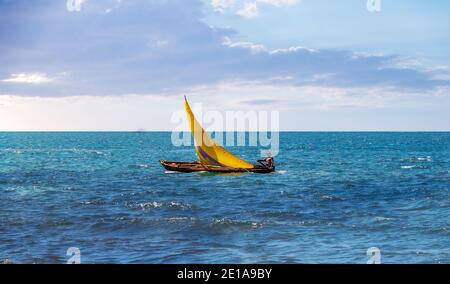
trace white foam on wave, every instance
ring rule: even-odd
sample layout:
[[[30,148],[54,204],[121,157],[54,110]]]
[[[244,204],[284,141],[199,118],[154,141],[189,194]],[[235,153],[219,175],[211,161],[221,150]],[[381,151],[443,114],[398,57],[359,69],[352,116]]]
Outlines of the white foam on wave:
[[[264,224],[262,222],[252,221],[240,220],[223,218],[221,219],[214,218],[216,219],[213,219],[213,225],[230,226],[245,226],[253,229],[262,228]]]
[[[400,161],[405,162],[432,162],[432,156],[428,156],[418,157],[414,156],[412,157],[400,159]]]
[[[282,174],[284,174],[288,172],[285,170],[280,170],[282,171],[277,171],[277,173]]]
[[[414,165],[410,165],[406,166],[401,166],[402,169],[411,169],[417,167]]]
[[[143,209],[150,208],[159,208],[163,206],[164,204],[162,202],[158,202],[154,201],[152,202],[141,203],[140,202],[139,207]]]
[[[377,217],[375,217],[374,220],[375,222],[379,222],[388,221],[394,220],[394,218],[379,216]]]
[[[188,203],[182,203],[173,201],[169,202],[168,202],[149,201],[151,202],[146,202],[133,205],[131,207],[135,208],[146,209],[162,208],[163,207],[170,208],[174,208],[187,209],[192,208],[192,205]]]
[[[425,157],[418,157],[417,160],[420,161],[430,161],[431,162],[432,161],[432,157],[431,156],[427,156]]]
[[[328,195],[324,195],[320,197],[324,198],[322,199],[333,200],[334,198],[335,197]]]
[[[3,149],[0,149],[0,152],[11,152],[15,154],[21,154],[27,149],[11,148],[7,148]]]

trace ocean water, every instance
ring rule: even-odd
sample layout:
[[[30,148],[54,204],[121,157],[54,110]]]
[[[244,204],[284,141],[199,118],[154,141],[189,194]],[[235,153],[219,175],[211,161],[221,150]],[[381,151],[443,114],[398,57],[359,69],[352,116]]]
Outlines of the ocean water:
[[[68,247],[76,247],[81,251],[81,263],[364,263],[368,261],[367,251],[371,246],[379,249],[382,263],[450,263],[450,133],[280,133],[280,154],[275,157],[278,172],[265,175],[254,174],[224,175],[201,173],[167,173],[158,163],[158,159],[179,160],[195,160],[193,148],[172,146],[169,133],[144,133],[0,133],[0,258],[20,263],[65,263],[70,257],[66,255]],[[259,149],[254,147],[235,147],[231,151],[249,161],[259,158]]]

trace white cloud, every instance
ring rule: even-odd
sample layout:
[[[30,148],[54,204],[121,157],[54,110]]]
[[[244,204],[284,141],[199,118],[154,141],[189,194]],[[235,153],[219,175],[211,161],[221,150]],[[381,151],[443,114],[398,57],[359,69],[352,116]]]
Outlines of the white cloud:
[[[287,53],[291,53],[301,51],[306,51],[310,53],[313,53],[318,52],[317,50],[300,46],[295,46],[293,47],[284,48],[280,49],[276,49],[272,51],[270,51],[270,54],[276,54]]]
[[[182,96],[174,98],[168,97],[145,95],[99,96],[44,97],[27,97],[11,95],[4,95],[0,94],[0,129],[4,131],[24,130],[35,131],[75,131],[79,130],[94,131],[103,130],[107,131],[124,130],[133,131],[140,128],[151,130],[170,130],[174,127],[170,122],[171,114],[177,110],[182,109]]]
[[[372,58],[380,58],[386,56],[385,54],[378,52],[379,53],[365,52],[352,52],[351,59],[355,59],[355,60],[359,59]]]
[[[251,54],[264,53],[262,52],[267,53],[271,55],[274,55],[286,53],[293,53],[301,51],[305,51],[310,53],[314,53],[318,52],[317,50],[300,46],[296,46],[280,49],[270,50],[263,45],[261,44],[257,44],[250,42],[234,42],[228,37],[224,37],[223,40],[223,44],[231,48],[239,48],[248,49],[253,53]]]
[[[382,67],[384,68],[388,68],[405,69],[414,70],[427,71],[428,69],[427,65],[430,65],[430,62],[426,62],[423,58],[415,57],[417,58],[407,57],[397,57],[395,58],[390,60],[386,62],[386,66]]]
[[[302,47],[277,46],[278,49],[247,40],[238,39],[240,34],[232,28],[211,28],[204,21],[203,1],[159,1],[124,1],[127,5],[112,11],[120,17],[98,17],[107,7],[116,8],[109,2],[105,5],[87,1],[82,9],[92,11],[76,17],[67,17],[63,6],[62,17],[58,17],[58,24],[61,28],[52,31],[45,40],[43,52],[23,51],[21,42],[14,41],[14,35],[6,35],[5,43],[11,42],[3,61],[11,63],[4,68],[0,82],[6,87],[4,91],[15,92],[22,95],[47,96],[90,94],[103,95],[117,95],[130,92],[138,93],[163,91],[168,88],[178,90],[201,83],[212,83],[228,79],[259,80],[281,75],[291,75],[296,84],[302,84],[314,74],[336,73],[330,80],[321,79],[321,84],[343,86],[370,86],[384,84],[391,84],[417,90],[426,90],[434,86],[448,83],[431,81],[428,73],[397,69],[380,70],[388,60],[399,57],[387,55],[383,57],[353,60],[351,50],[321,49],[314,53]],[[52,63],[52,69],[72,69],[74,80],[60,80],[57,73],[48,74],[58,84],[49,84],[45,90],[41,88],[26,88],[1,81],[9,77],[9,73],[29,72],[35,70],[42,72],[51,72],[47,69],[42,69],[53,57],[62,59]],[[244,2],[257,3],[261,13],[279,9],[253,0],[239,2],[235,1],[235,8],[239,9]],[[35,20],[33,16],[25,27],[32,29],[39,34],[41,21]],[[77,26],[77,37],[67,36],[67,28]],[[22,22],[12,17],[10,26],[22,26]],[[24,69],[18,70],[9,67],[24,64]],[[222,46],[222,37],[227,34],[232,40],[225,40]],[[434,78],[448,78],[442,74],[434,74]],[[9,81],[28,81],[21,77]],[[233,9],[225,18],[229,18],[234,13]],[[184,21],[173,21],[172,18],[180,18]],[[120,20],[126,18],[134,20],[124,22]],[[234,68],[230,68],[230,61],[234,64]],[[26,63],[19,59],[26,57]],[[111,46],[116,46],[115,50],[111,51]],[[92,34],[104,35],[97,37]],[[172,16],[166,17],[166,12]],[[169,43],[164,45],[167,39]]]
[[[225,81],[215,84],[201,85],[187,89],[182,93],[166,96],[162,94],[133,94],[117,96],[28,97],[0,94],[0,106],[1,110],[0,129],[7,131],[20,130],[53,130],[106,131],[135,130],[142,128],[148,130],[171,130],[177,125],[171,124],[171,117],[174,112],[183,111],[183,94],[187,94],[191,104],[202,103],[205,111],[219,111],[223,113],[229,110],[253,110],[280,111],[281,130],[327,130],[331,131],[344,130],[448,130],[448,120],[449,114],[445,107],[449,102],[449,88],[441,88],[424,92],[405,92],[394,87],[342,87],[290,84],[288,79],[285,84],[274,84],[264,81]],[[425,108],[439,113],[438,121],[432,120],[424,121],[424,115],[419,115]],[[401,112],[407,108],[409,112]],[[217,98],[221,98],[219,104]],[[384,116],[379,113],[388,114]]]
[[[212,0],[211,2],[212,8],[213,6],[214,11],[224,13],[225,11],[226,10],[234,6],[234,0]]]
[[[296,5],[302,1],[300,0],[256,0],[252,1],[236,0],[211,0],[211,5],[216,12],[224,13],[227,11],[233,11],[235,14],[244,18],[252,18],[258,16],[259,14],[258,4],[274,6],[275,7],[292,6]],[[235,8],[239,6],[241,8]]]
[[[449,81],[450,81],[450,67],[446,66],[442,67],[438,67],[431,71],[430,73],[430,77],[432,80]]]
[[[289,75],[285,76],[282,75],[278,76],[274,76],[269,79],[269,80],[274,81],[289,81],[294,79],[294,77]]]
[[[81,9],[82,5],[87,1],[85,0],[67,0],[66,5],[66,9],[70,12],[77,12],[81,11]]]
[[[167,40],[156,40],[154,47],[156,48],[160,48],[165,46],[170,42]]]
[[[258,8],[255,1],[254,3],[248,2],[250,3],[245,3],[242,9],[238,10],[235,14],[245,18],[252,18],[258,16],[259,12],[258,13]]]
[[[308,81],[311,82],[315,82],[327,80],[331,80],[331,79],[335,78],[336,74],[334,73],[318,73],[320,74],[316,74],[312,75],[310,80]]]
[[[300,3],[300,0],[257,0],[257,2],[266,4],[278,7],[285,6],[292,6],[297,4]]]
[[[449,101],[449,88],[439,88],[425,92],[409,92],[390,86],[364,87],[347,87],[325,86],[311,84],[297,85],[289,84],[289,80],[284,84],[272,84],[266,81],[225,81],[217,84],[200,86],[189,89],[188,93],[192,101],[202,102],[210,108],[218,111],[233,110],[279,110],[282,117],[292,111],[292,120],[296,122],[298,111],[315,113],[322,112],[327,115],[340,112],[352,117],[354,112],[379,111],[396,112],[396,110],[415,109],[419,111],[425,107],[429,109],[436,109],[442,112],[442,106]],[[282,128],[299,129],[295,123],[286,121]],[[323,127],[332,129],[337,125],[331,120]],[[220,105],[217,105],[217,97],[223,98]],[[353,127],[351,122],[347,122],[345,127]],[[414,118],[415,111],[409,112]],[[320,129],[316,124],[313,128]],[[378,127],[383,127],[381,123]]]
[[[431,80],[450,81],[450,66],[446,65],[437,65],[432,61],[428,60],[424,58],[400,57],[401,58],[396,58],[387,62],[387,64],[382,68],[394,68],[404,70],[414,70],[428,75]]]
[[[154,37],[152,37],[149,41],[147,45],[149,47],[155,49],[159,49],[168,46],[170,43],[170,41],[166,39],[162,38]]]
[[[264,52],[268,52],[267,48],[264,45],[260,44],[256,44],[249,42],[234,42],[228,37],[224,37],[223,44],[231,48],[241,48],[248,49],[254,54]]]
[[[15,83],[36,84],[40,84],[52,82],[54,80],[50,78],[44,73],[19,73],[17,74],[11,74],[11,78],[3,79],[2,82]]]

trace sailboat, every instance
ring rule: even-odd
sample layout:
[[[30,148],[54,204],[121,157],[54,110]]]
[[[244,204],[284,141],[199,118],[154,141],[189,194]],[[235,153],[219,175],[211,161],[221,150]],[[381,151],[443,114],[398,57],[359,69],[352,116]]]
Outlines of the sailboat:
[[[202,128],[200,124],[196,119],[187,101],[186,97],[184,97],[184,104],[191,133],[194,139],[195,150],[198,157],[198,161],[187,162],[183,162],[160,160],[161,165],[168,171],[185,172],[203,172],[201,171],[224,173],[244,172],[263,173],[270,173],[275,171],[275,167],[273,162],[273,158],[269,158],[271,162],[267,164],[266,160],[257,160],[261,165],[256,165],[243,160],[229,152],[224,148],[216,143],[206,131]]]

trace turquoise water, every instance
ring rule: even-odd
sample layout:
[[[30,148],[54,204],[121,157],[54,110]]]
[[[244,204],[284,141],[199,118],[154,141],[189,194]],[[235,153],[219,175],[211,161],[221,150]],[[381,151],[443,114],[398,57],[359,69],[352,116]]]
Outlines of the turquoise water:
[[[380,248],[382,263],[450,263],[450,236],[449,232],[450,200],[450,133],[281,133],[276,173],[265,175],[252,174],[232,175],[166,173],[158,163],[158,159],[195,160],[193,148],[172,146],[169,133],[0,133],[0,258],[22,263],[66,263],[68,247],[79,247],[83,263],[235,263],[263,262],[316,263],[366,263],[368,247]],[[230,149],[244,159],[255,160],[260,156],[256,147],[240,147]]]

